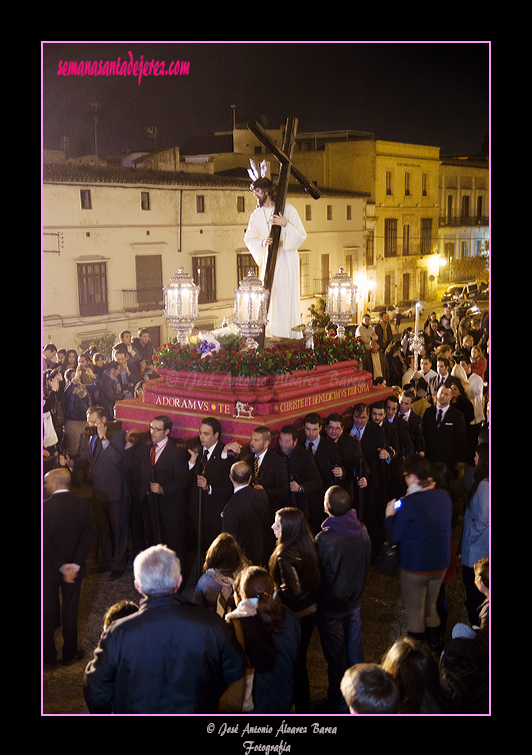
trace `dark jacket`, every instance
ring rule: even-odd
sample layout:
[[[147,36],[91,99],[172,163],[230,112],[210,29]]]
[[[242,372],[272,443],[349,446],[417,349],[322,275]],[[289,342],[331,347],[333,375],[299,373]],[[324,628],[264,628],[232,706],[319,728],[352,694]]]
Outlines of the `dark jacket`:
[[[103,632],[93,658],[86,668],[84,682],[84,697],[90,713],[141,714],[167,714],[218,713],[218,699],[228,685],[244,676],[245,664],[243,653],[231,630],[222,619],[209,609],[189,603],[183,596],[176,594],[142,599],[138,613],[114,622]]]
[[[482,604],[479,609],[480,627],[475,636],[471,638],[465,637],[455,637],[448,642],[445,647],[445,655],[449,656],[453,655],[467,661],[478,663],[487,663],[489,659],[489,651],[490,647],[489,638],[489,599],[487,598]]]
[[[294,666],[298,655],[301,631],[299,622],[290,610],[285,608],[281,631],[277,634],[267,632],[258,616],[251,616],[240,619],[244,637],[246,653],[254,670],[253,699],[254,705],[253,714],[289,714],[293,700]]]
[[[60,581],[62,577],[59,572],[60,567],[68,563],[74,563],[80,565],[79,578],[86,576],[85,562],[93,541],[93,520],[89,502],[85,499],[75,496],[70,491],[62,491],[54,494],[43,502],[42,526],[43,532],[43,578],[51,578]]]
[[[296,444],[290,456],[283,455],[279,448],[275,452],[285,460],[289,481],[294,481],[304,488],[301,492],[290,492],[291,502],[287,504],[300,509],[308,521],[310,506],[309,502],[312,496],[316,495],[321,496],[323,487],[321,476],[311,455],[301,445]]]
[[[283,550],[277,555],[273,577],[277,586],[277,594],[281,601],[297,615],[305,614],[311,610],[316,601],[316,588],[303,576],[303,572],[300,554],[292,548]]]
[[[322,524],[322,531],[315,537],[321,574],[321,581],[318,593],[318,611],[339,612],[350,610],[358,605],[364,590],[371,552],[371,543],[366,527],[358,520],[355,510],[351,509],[344,516],[330,517]]]
[[[467,461],[466,426],[463,413],[451,405],[448,409],[440,426],[436,424],[438,410],[436,406],[429,407],[423,415],[422,422],[423,435],[425,440],[425,455],[430,462],[442,462],[452,471],[457,463]]]
[[[392,517],[387,518],[386,523],[394,543],[398,544],[401,568],[408,571],[427,572],[444,570],[450,565],[452,501],[446,490],[436,488],[407,495],[401,499],[401,506]]]
[[[248,485],[235,491],[224,508],[222,514],[222,532],[226,532],[232,535],[240,546],[252,564],[265,565],[270,554],[265,552],[266,537],[269,533],[270,522],[268,517],[269,507],[268,496],[264,490],[252,488]]]
[[[90,449],[93,436],[82,434],[80,438],[80,451],[79,456],[75,461],[74,469],[89,468],[91,473],[91,478],[94,500],[101,502],[114,502],[128,499],[129,495],[123,462],[126,431],[120,430],[110,437],[108,445],[104,448],[98,438],[96,442],[94,452]]]

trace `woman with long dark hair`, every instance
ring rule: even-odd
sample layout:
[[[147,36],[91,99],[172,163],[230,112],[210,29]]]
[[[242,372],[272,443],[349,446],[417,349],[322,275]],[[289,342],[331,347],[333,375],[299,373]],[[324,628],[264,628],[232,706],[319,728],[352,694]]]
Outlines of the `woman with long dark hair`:
[[[211,544],[207,551],[202,574],[195,587],[194,596],[194,602],[204,606],[214,611],[222,617],[228,612],[235,609],[234,590],[234,580],[242,569],[250,565],[234,537],[228,533],[221,533]]]
[[[244,649],[250,665],[254,671],[252,694],[254,714],[289,714],[292,706],[294,683],[294,671],[298,653],[300,634],[298,619],[274,595],[274,582],[266,570],[258,566],[249,566],[238,574],[234,582],[236,609],[225,616],[225,620],[229,623],[239,621],[244,641]]]
[[[403,637],[396,641],[387,652],[381,664],[382,668],[392,676],[398,688],[399,694],[399,714],[448,714],[453,712],[450,697],[441,681],[438,664],[428,648],[420,642],[410,637]]]
[[[297,714],[309,712],[309,683],[306,665],[306,656],[310,640],[316,621],[316,596],[320,578],[319,566],[315,546],[312,540],[308,524],[301,510],[289,506],[277,511],[272,529],[277,539],[277,545],[269,560],[269,570],[276,587],[276,592],[282,603],[292,610],[299,619],[301,627],[301,644],[296,666],[294,700]]]

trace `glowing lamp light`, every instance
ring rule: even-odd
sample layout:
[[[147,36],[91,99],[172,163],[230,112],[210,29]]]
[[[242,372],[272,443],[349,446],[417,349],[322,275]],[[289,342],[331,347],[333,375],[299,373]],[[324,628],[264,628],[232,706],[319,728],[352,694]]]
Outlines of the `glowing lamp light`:
[[[342,339],[345,335],[345,327],[351,319],[355,311],[356,303],[356,286],[353,282],[350,276],[345,273],[342,266],[339,271],[331,280],[327,288],[327,293],[325,313],[329,316],[331,320],[337,327],[337,337]]]
[[[250,269],[247,276],[239,284],[238,288],[234,290],[234,309],[233,324],[237,326],[242,336],[246,337],[245,349],[258,349],[258,344],[254,339],[259,335],[267,323],[267,307],[269,292],[264,287],[261,280]]]
[[[194,322],[198,316],[198,297],[200,289],[181,266],[177,273],[172,277],[168,286],[163,287],[165,302],[164,317],[177,334],[178,340],[181,345],[186,345]]]

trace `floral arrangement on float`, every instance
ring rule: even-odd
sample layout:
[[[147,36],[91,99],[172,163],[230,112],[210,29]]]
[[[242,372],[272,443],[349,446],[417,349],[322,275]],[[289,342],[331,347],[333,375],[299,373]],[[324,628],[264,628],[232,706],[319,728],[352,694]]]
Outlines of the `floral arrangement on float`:
[[[362,340],[350,334],[340,338],[323,333],[314,333],[311,347],[307,346],[304,339],[293,342],[267,345],[262,349],[246,349],[246,340],[235,325],[229,325],[213,331],[189,337],[187,343],[183,345],[175,338],[159,347],[155,361],[156,366],[175,371],[186,371],[210,373],[219,372],[227,372],[236,377],[253,377],[290,374],[300,370],[309,371],[320,365],[328,365],[353,360],[359,361],[367,351]]]

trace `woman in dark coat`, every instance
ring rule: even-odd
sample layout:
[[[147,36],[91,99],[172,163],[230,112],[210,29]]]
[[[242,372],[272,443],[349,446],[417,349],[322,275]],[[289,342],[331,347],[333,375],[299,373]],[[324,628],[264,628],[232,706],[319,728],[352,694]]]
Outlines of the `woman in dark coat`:
[[[252,713],[257,714],[289,714],[292,704],[294,685],[294,669],[298,655],[300,639],[300,625],[295,615],[273,596],[274,590],[274,583],[267,571],[260,566],[249,566],[239,573],[234,582],[236,609],[224,616],[227,623],[239,621],[244,639],[244,649],[250,665],[254,670],[252,697],[254,705]]]
[[[277,545],[269,561],[269,570],[276,587],[276,592],[283,604],[292,610],[299,620],[301,627],[301,645],[296,670],[296,678],[294,698],[297,713],[310,713],[309,684],[306,663],[306,656],[310,640],[316,621],[316,597],[320,579],[319,567],[316,549],[312,540],[307,522],[301,510],[291,507],[286,507],[277,511],[272,529],[277,539]]]

